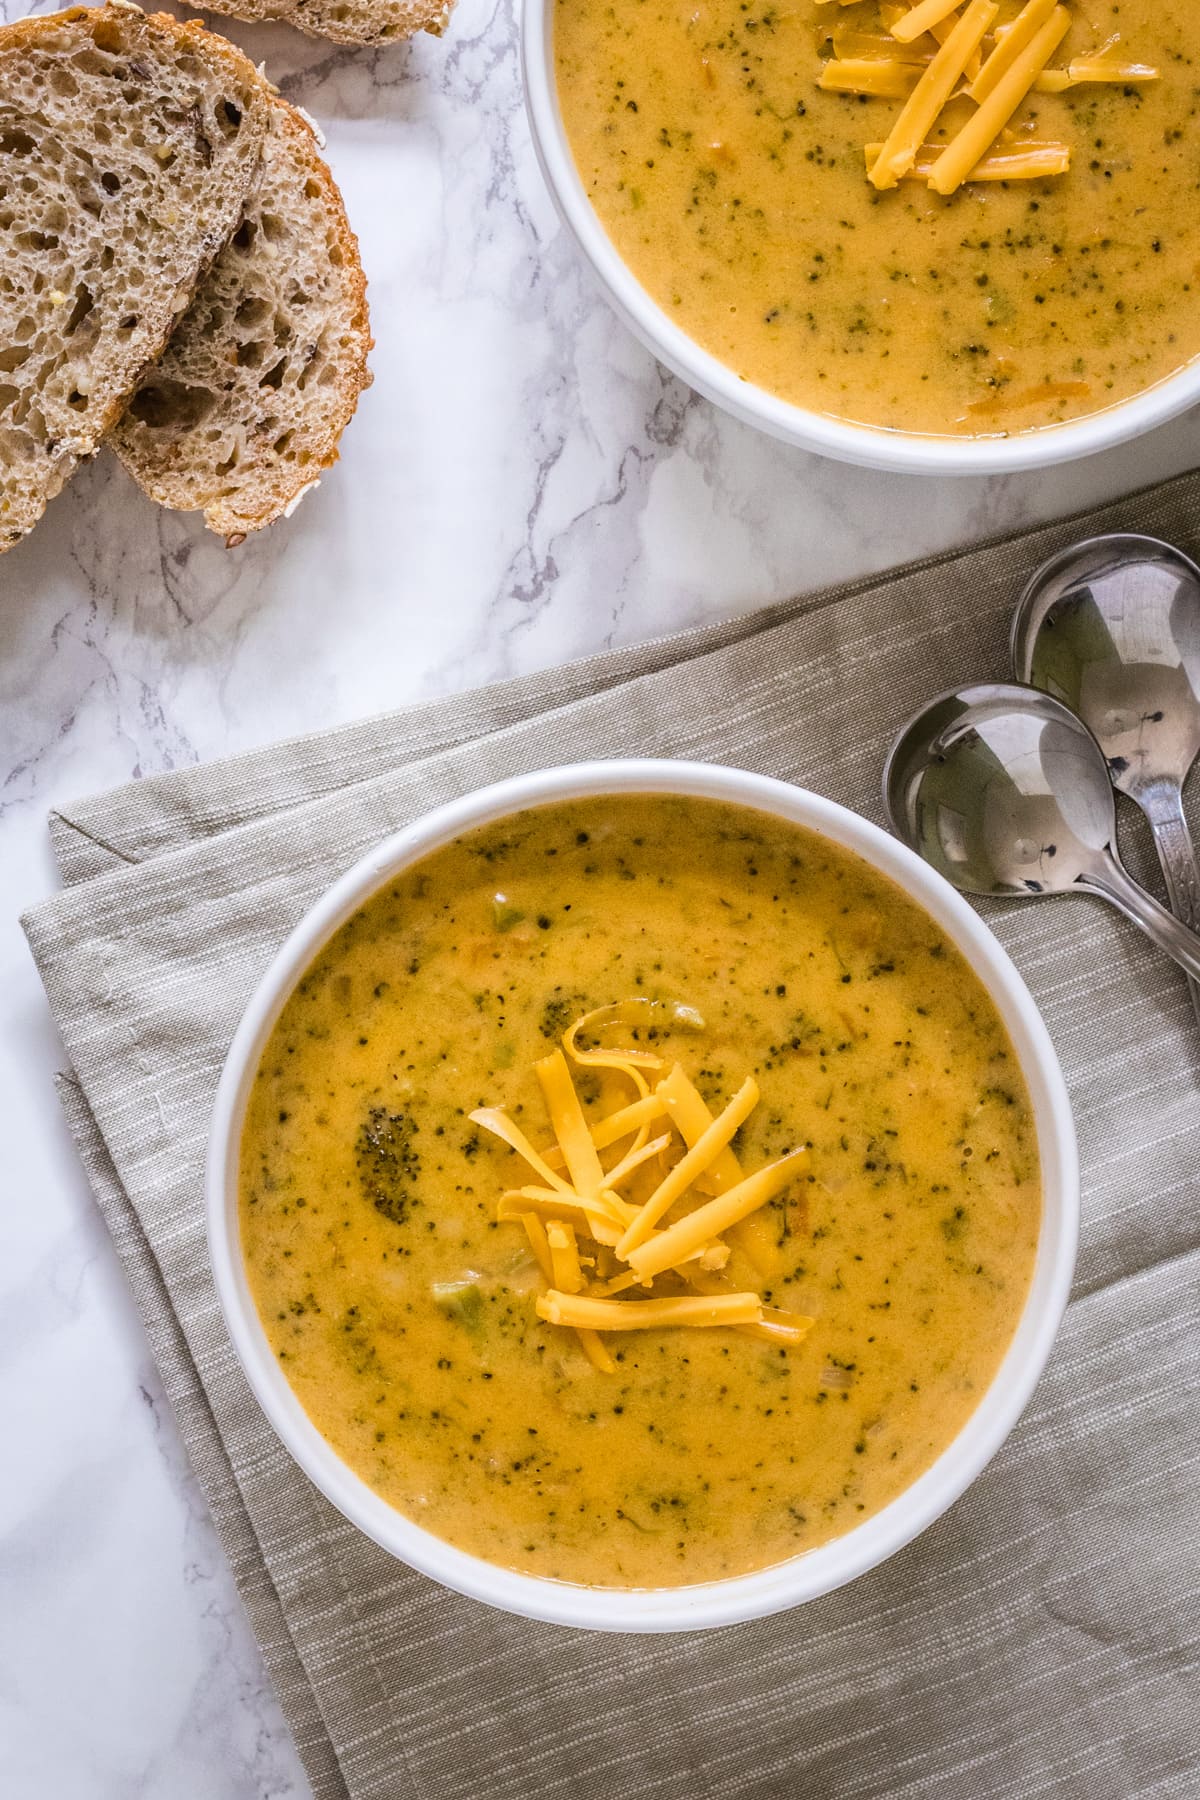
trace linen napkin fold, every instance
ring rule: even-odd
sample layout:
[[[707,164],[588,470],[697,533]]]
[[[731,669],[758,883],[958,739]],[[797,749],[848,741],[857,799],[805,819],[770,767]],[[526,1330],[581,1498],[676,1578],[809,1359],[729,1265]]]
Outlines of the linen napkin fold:
[[[1055,1356],[1020,1426],[971,1492],[914,1545],[849,1588],[787,1615],[716,1633],[641,1639],[583,1633],[510,1618],[448,1593],[389,1558],[343,1521],[295,1468],[258,1412],[226,1339],[208,1272],[200,1194],[212,1093],[238,1016],[272,953],[310,903],[371,844],[436,803],[492,779],[576,757],[653,754],[721,760],[801,782],[878,819],[879,767],[897,725],[937,687],[1002,673],[1012,603],[1032,568],[1066,542],[1102,530],[1141,529],[1200,550],[1200,475],[1190,475],[1072,521],[807,598],[737,621],[131,786],[59,810],[50,828],[67,888],[24,922],[72,1067],[59,1088],[94,1189],[133,1287],[172,1404],[319,1800],[406,1800],[748,1796],[1145,1799],[1195,1793],[1199,1513],[1200,1049],[1184,980],[1121,921],[1087,900],[989,905],[988,918],[1029,982],[1055,1039],[1075,1104],[1085,1177],[1085,1230],[1075,1293]],[[1145,844],[1122,816],[1138,868],[1150,872]]]

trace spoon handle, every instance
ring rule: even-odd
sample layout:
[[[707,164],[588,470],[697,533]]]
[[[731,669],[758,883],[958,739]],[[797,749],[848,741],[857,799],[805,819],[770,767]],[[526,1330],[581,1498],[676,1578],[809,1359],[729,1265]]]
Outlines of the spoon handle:
[[[1171,783],[1156,787],[1142,799],[1143,810],[1150,824],[1167,887],[1172,913],[1194,930],[1200,929],[1200,870],[1197,866],[1195,850],[1182,805],[1182,795],[1178,786]],[[1200,984],[1194,978],[1190,983],[1193,1006],[1200,1021]]]
[[[1078,885],[1109,900],[1188,973],[1193,980],[1200,981],[1200,935],[1183,924],[1151,895],[1134,881],[1113,855],[1106,854],[1101,865],[1080,879]]]

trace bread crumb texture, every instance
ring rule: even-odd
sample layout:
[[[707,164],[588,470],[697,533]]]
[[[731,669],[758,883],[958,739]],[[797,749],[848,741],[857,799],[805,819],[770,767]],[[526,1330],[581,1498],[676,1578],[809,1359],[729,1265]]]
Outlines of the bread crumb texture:
[[[0,28],[0,550],[27,533],[80,460],[93,454],[127,402],[143,369],[158,355],[208,266],[238,224],[261,163],[272,91],[240,51],[200,27],[124,5],[70,10]]]
[[[129,470],[151,498],[171,508],[203,510],[208,527],[236,541],[289,512],[300,496],[337,457],[340,436],[370,378],[365,361],[371,344],[362,268],[338,190],[318,153],[313,131],[296,111],[272,95],[270,127],[261,172],[240,224],[209,272],[155,368],[146,375],[110,441]]]

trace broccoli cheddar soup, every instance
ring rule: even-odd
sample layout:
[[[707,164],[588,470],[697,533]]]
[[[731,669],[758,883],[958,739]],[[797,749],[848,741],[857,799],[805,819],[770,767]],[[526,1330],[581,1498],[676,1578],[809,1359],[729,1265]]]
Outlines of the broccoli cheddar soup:
[[[1017,1059],[986,990],[928,916],[857,858],[817,835],[752,811],[687,798],[626,797],[547,805],[463,836],[406,871],[340,928],[290,996],[264,1052],[248,1106],[240,1154],[240,1236],[250,1283],[274,1355],[317,1429],[373,1490],[433,1533],[499,1565],[558,1580],[610,1587],[666,1586],[733,1576],[782,1561],[849,1529],[893,1499],[941,1453],[980,1401],[1013,1334],[1031,1279],[1042,1210],[1037,1140]]]
[[[854,423],[912,432],[974,436],[1019,433],[1096,413],[1162,380],[1200,354],[1200,264],[1193,221],[1200,185],[1200,29],[1194,0],[967,0],[957,5],[801,0],[555,0],[554,48],[561,113],[582,183],[617,251],[669,318],[740,377],[801,406]]]

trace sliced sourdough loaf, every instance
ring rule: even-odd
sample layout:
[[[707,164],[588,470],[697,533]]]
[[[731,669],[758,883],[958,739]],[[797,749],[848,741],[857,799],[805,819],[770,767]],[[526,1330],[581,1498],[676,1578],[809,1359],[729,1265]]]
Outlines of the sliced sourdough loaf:
[[[370,340],[363,271],[342,203],[307,121],[274,96],[261,176],[240,226],[205,278],[159,361],[147,374],[109,440],[132,475],[152,498],[171,509],[203,509],[206,525],[235,542],[285,513],[337,458],[339,437],[370,377],[365,366]]]
[[[407,38],[421,30],[440,36],[448,20],[453,0],[197,0],[204,10],[251,21],[281,21],[295,26],[309,35],[339,42],[375,44]]]
[[[7,549],[29,530],[80,460],[92,454],[123,408],[145,365],[158,355],[208,265],[236,227],[261,160],[270,91],[247,58],[202,27],[116,3],[24,20],[0,29],[0,549]]]

